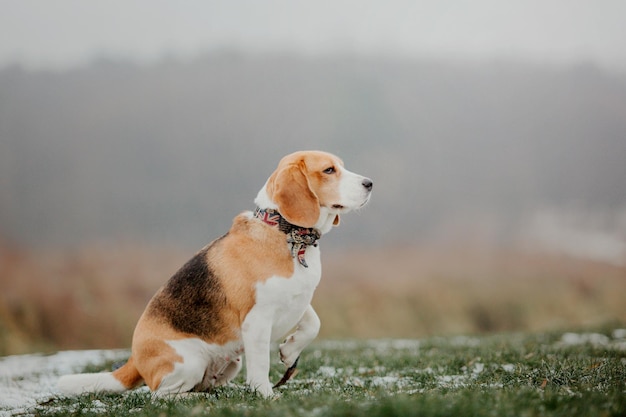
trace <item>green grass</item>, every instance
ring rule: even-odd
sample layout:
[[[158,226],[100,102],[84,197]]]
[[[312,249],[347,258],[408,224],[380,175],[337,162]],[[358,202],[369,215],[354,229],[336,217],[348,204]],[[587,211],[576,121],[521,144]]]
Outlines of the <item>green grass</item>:
[[[607,329],[605,343],[563,344],[562,333],[525,335],[513,334],[474,338],[431,338],[418,341],[405,340],[353,341],[340,342],[320,341],[303,352],[298,373],[294,379],[276,391],[278,397],[268,400],[259,398],[243,386],[243,373],[230,385],[206,394],[192,394],[184,398],[155,399],[144,389],[121,395],[92,394],[74,398],[56,398],[32,410],[38,416],[301,416],[595,416],[626,416],[626,352],[623,338],[613,338]],[[272,380],[277,382],[283,369],[280,365],[272,366]]]

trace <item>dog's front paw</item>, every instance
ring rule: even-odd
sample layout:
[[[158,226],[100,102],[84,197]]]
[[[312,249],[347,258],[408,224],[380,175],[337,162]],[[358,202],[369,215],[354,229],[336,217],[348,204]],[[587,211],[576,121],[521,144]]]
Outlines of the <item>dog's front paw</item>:
[[[272,386],[269,381],[261,383],[251,382],[247,382],[250,387],[252,391],[261,396],[264,398],[269,398],[273,396],[274,394],[272,387]]]
[[[294,335],[290,335],[285,341],[285,342],[279,345],[279,350],[280,358],[281,362],[287,366],[287,368],[291,368],[300,356],[300,351],[298,347],[295,343]]]

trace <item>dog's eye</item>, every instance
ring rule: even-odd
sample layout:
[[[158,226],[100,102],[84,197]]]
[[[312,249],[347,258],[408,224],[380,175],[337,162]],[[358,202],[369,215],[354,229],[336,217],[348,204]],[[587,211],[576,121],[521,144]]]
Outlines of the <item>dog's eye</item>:
[[[335,171],[335,167],[330,167],[326,169],[322,172],[329,175],[331,174],[334,174],[336,170]]]

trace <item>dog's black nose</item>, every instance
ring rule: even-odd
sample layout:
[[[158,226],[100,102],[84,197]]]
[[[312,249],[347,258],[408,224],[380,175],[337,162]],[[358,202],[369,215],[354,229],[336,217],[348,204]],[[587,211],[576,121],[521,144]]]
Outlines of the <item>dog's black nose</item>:
[[[371,191],[373,186],[373,182],[369,179],[367,179],[367,178],[363,180],[362,185],[369,191]]]

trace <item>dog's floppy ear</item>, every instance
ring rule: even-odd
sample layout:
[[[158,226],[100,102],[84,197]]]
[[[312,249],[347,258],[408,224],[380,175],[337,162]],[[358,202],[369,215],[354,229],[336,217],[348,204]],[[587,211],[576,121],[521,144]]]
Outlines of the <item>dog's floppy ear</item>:
[[[319,201],[317,197],[310,187],[309,182],[304,172],[304,167],[302,162],[291,164],[276,171],[269,180],[267,190],[270,197],[277,205],[280,213],[287,221],[298,226],[305,227],[313,227],[316,223],[320,215]]]

